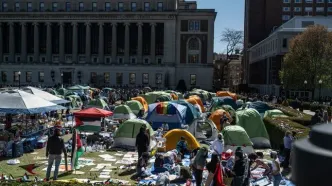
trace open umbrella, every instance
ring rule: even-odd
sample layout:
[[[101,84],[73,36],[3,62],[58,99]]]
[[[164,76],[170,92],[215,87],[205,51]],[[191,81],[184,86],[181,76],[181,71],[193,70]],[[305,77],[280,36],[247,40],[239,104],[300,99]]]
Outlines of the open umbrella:
[[[64,107],[60,106],[48,101],[41,98],[35,95],[20,90],[16,90],[14,91],[7,91],[0,94],[0,112],[2,113],[15,114],[34,114],[58,110],[67,109]]]
[[[24,91],[35,95],[46,100],[56,104],[61,104],[68,103],[69,101],[56,96],[44,91],[40,90],[40,89],[28,86],[28,87],[23,88],[22,90]]]

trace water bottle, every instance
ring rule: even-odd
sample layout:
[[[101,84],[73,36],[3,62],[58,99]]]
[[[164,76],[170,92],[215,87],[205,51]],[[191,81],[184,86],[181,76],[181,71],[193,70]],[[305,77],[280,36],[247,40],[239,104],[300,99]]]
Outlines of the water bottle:
[[[169,127],[167,123],[165,125],[165,131],[168,131],[169,129]]]

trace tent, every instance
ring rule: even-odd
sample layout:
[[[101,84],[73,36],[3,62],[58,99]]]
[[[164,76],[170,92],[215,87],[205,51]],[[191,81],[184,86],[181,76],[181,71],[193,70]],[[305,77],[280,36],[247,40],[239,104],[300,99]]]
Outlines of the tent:
[[[264,114],[267,110],[271,110],[271,107],[265,102],[259,101],[255,101],[257,102],[252,102],[248,103],[248,108],[252,108],[257,110],[260,113]]]
[[[61,88],[57,90],[57,93],[63,96],[65,96],[66,95],[68,91],[64,88]]]
[[[101,130],[101,118],[109,117],[109,116],[113,115],[113,113],[109,111],[97,108],[90,108],[75,112],[73,114],[75,117],[75,129],[76,127],[79,131],[92,132],[100,132]]]
[[[196,100],[192,98],[188,98],[190,99],[186,99],[187,102],[191,104],[196,108],[198,108],[199,112],[202,113],[202,108],[201,110],[202,107],[198,104]]]
[[[168,131],[164,136],[164,137],[166,140],[166,151],[170,151],[171,150],[176,149],[176,146],[181,137],[183,137],[185,138],[188,145],[188,149],[191,150],[192,150],[196,149],[200,147],[200,144],[191,133],[185,130],[179,129],[175,129]]]
[[[224,137],[224,151],[226,151],[229,149],[231,149],[234,153],[237,148],[237,147],[241,147],[245,153],[249,154],[254,152],[253,145],[248,135],[244,129],[240,126],[236,125],[228,125],[230,126],[226,126],[223,130],[222,133]]]
[[[135,114],[132,111],[127,105],[120,105],[116,107],[115,106],[113,119],[117,119],[119,120],[126,119],[133,119],[137,118]]]
[[[113,147],[120,147],[132,149],[135,148],[136,137],[139,132],[142,125],[146,125],[146,126],[150,133],[150,150],[156,146],[156,142],[154,138],[153,139],[154,133],[155,133],[150,125],[145,120],[137,119],[129,119],[120,125],[114,136],[114,142],[112,146]]]
[[[155,91],[153,92],[149,92],[143,95],[141,95],[147,102],[149,104],[155,103],[157,100],[159,98],[163,100],[164,100],[164,99],[168,101],[172,100],[171,95],[170,97],[170,93],[168,93],[161,91]]]
[[[22,90],[29,93],[37,96],[43,99],[51,102],[57,104],[64,104],[69,102],[69,101],[59,98],[61,97],[56,96],[44,91],[37,88],[28,86],[28,87],[23,88]]]
[[[224,96],[226,97],[213,97],[211,102],[210,111],[215,110],[216,107],[219,107],[223,105],[230,105],[235,111],[238,108],[236,102],[233,100],[234,99],[228,96]]]
[[[237,98],[237,97],[235,93],[232,93],[228,91],[219,91],[216,93],[217,97],[232,97],[234,101],[235,100],[236,102]]]
[[[135,115],[139,115],[137,114],[142,110],[144,110],[143,106],[139,101],[135,100],[133,100],[125,102],[125,105],[129,106],[129,107],[133,112]]]
[[[242,100],[237,100],[236,102],[237,108],[241,108],[244,104],[244,101]]]
[[[88,106],[87,104],[86,108],[97,107],[95,108],[100,108],[106,110],[110,110],[109,106],[108,105],[103,99],[99,98],[98,99],[94,99],[89,101]]]
[[[193,121],[193,123],[189,126],[188,130],[197,140],[202,141],[212,141],[216,139],[218,134],[218,130],[215,125],[210,119],[206,119],[202,120],[197,119]]]
[[[238,125],[244,128],[253,143],[254,148],[262,149],[271,147],[269,137],[263,121],[260,115],[255,109],[249,109],[246,109],[239,111],[236,112],[236,125]]]
[[[200,97],[196,95],[193,95],[188,98],[190,99],[195,99],[195,100],[198,104],[200,107],[203,113],[204,111],[205,113],[205,109],[202,101]]]
[[[100,118],[104,117],[108,117],[114,114],[110,111],[105,110],[97,108],[89,108],[87,109],[81,110],[77,112],[74,112],[73,115],[79,117],[87,117],[85,116],[94,117],[100,117]]]
[[[186,107],[187,108],[186,112],[185,119],[186,124],[190,125],[194,120],[199,118],[201,114],[200,113],[192,104],[186,101],[182,100],[175,100],[177,101],[172,101],[172,103],[174,103],[182,105]]]
[[[80,109],[82,107],[83,103],[80,97],[81,96],[75,95],[68,95],[70,96],[66,96],[65,99],[70,101],[70,107],[73,109]]]
[[[144,98],[140,96],[136,97],[130,99],[132,100],[136,100],[140,102],[143,106],[146,113],[148,110],[148,104]]]
[[[219,109],[215,111],[210,115],[209,119],[213,121],[216,126],[216,128],[220,131],[222,130],[220,122],[220,120],[223,116],[225,112],[226,116],[229,120],[230,123],[232,120],[232,118],[230,114],[226,111],[222,109]]]
[[[167,123],[170,129],[182,128],[182,125],[185,124],[186,111],[186,107],[182,105],[170,102],[162,102],[158,103],[150,104],[149,107],[148,113],[146,119],[149,123],[151,123],[153,129],[157,129],[163,125],[161,124]]]
[[[266,117],[274,118],[272,117],[289,117],[286,115],[281,111],[277,109],[272,109],[274,110],[267,110],[264,115],[264,119]]]
[[[64,107],[60,106],[48,101],[41,98],[35,95],[19,90],[10,90],[12,91],[7,91],[0,93],[0,113],[13,114],[34,114],[41,113],[58,110],[67,109]]]
[[[88,86],[75,85],[75,86],[68,87],[67,89],[70,90],[88,90],[91,88]]]

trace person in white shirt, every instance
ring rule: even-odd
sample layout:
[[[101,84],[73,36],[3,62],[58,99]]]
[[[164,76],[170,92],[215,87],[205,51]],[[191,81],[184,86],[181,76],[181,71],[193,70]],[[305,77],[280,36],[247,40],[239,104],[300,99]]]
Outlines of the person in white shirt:
[[[210,151],[211,149],[212,151],[217,153],[217,154],[221,155],[224,149],[224,141],[222,133],[219,133],[217,139],[215,139],[212,143],[210,147]]]

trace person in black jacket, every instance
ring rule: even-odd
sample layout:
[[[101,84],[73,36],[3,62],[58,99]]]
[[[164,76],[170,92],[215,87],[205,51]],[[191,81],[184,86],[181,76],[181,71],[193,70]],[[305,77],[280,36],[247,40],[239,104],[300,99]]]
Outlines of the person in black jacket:
[[[138,153],[138,158],[140,158],[142,156],[143,152],[148,152],[150,143],[149,135],[147,134],[146,129],[147,128],[144,124],[140,129],[140,132],[137,134],[136,139],[136,145],[135,145],[137,149]]]
[[[65,157],[66,158],[67,158],[67,154],[64,142],[62,138],[60,137],[61,135],[60,129],[56,128],[53,135],[48,140],[46,148],[46,157],[48,157],[48,164],[46,176],[46,181],[48,181],[50,177],[52,167],[54,162],[55,162],[55,168],[54,173],[53,180],[57,180],[58,172],[62,157],[61,156],[62,152],[64,153]]]

